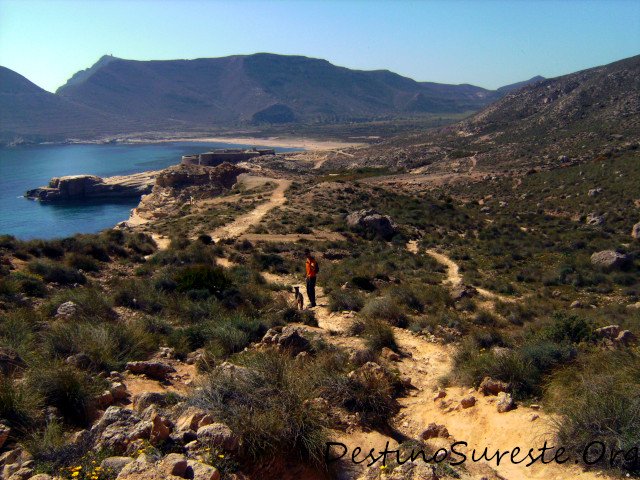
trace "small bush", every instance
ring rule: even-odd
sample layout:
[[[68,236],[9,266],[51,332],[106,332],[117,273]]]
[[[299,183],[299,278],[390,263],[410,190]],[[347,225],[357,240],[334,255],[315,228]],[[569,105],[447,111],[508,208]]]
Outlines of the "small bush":
[[[391,325],[403,328],[407,326],[408,320],[400,305],[393,300],[387,297],[379,297],[377,298],[373,298],[367,301],[361,312],[364,317],[373,319],[384,320],[390,323]]]
[[[208,265],[196,265],[183,268],[174,278],[177,285],[176,291],[185,292],[193,290],[205,290],[221,299],[224,292],[232,287],[232,284],[221,267],[216,267]]]
[[[375,320],[368,320],[364,326],[364,334],[366,341],[366,345],[371,351],[378,352],[385,347],[395,351],[398,349],[393,330],[386,322]]]
[[[84,275],[77,271],[76,269],[67,267],[60,263],[56,262],[41,260],[36,260],[29,263],[29,269],[31,272],[41,276],[46,282],[53,283],[57,283],[62,285],[81,284],[87,283]]]
[[[13,429],[19,434],[24,434],[36,424],[41,404],[41,397],[35,392],[30,389],[23,383],[0,374],[0,417]]]
[[[74,369],[62,362],[51,366],[31,369],[27,380],[30,387],[42,397],[47,405],[56,407],[67,423],[79,426],[88,426],[93,414],[93,398],[105,387],[96,378]]]
[[[364,305],[364,300],[362,296],[355,292],[335,290],[329,293],[329,308],[331,312],[348,311],[360,311]]]
[[[66,256],[65,261],[70,267],[87,272],[96,272],[100,270],[100,266],[99,262],[92,257],[84,254],[78,253],[71,253]]]

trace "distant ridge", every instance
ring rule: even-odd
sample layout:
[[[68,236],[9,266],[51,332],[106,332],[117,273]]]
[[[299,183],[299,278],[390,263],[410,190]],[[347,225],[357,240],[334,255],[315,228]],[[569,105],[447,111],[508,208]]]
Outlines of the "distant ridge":
[[[386,70],[362,71],[336,66],[325,60],[305,57],[258,53],[259,54],[188,60],[146,61],[125,60],[109,55],[102,56],[94,65],[75,74],[54,94],[46,92],[16,73],[4,70],[0,140],[22,136],[33,139],[58,139],[62,137],[98,137],[105,134],[172,130],[177,131],[245,125],[292,123],[333,123],[436,114],[458,114],[475,112],[501,97],[516,86],[505,86],[502,90],[494,91],[471,85],[452,85],[416,81]],[[20,92],[10,90],[10,85],[19,86]]]

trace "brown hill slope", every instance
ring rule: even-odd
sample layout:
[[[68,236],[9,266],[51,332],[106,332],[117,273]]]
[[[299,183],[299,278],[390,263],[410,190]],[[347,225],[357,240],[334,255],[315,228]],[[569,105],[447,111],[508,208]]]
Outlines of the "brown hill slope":
[[[540,81],[513,92],[466,120],[439,130],[411,136],[398,137],[381,145],[358,152],[358,164],[363,165],[411,168],[428,166],[446,168],[466,163],[471,168],[512,169],[525,169],[537,166],[552,166],[558,163],[575,162],[602,155],[607,156],[617,150],[637,148],[640,137],[640,55],[621,61],[559,77]]]

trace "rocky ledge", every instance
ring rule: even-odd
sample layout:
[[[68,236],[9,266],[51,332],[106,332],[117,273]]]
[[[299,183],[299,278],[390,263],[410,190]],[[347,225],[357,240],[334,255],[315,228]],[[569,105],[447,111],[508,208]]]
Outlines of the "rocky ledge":
[[[25,195],[27,198],[44,202],[67,201],[79,201],[93,199],[139,197],[150,192],[160,171],[150,171],[123,176],[116,176],[104,178],[92,175],[77,175],[52,178],[48,185],[27,191]]]

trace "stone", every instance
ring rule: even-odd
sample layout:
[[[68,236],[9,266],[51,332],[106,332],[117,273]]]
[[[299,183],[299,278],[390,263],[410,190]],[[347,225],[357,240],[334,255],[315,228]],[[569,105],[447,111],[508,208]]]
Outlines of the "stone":
[[[444,425],[434,424],[436,423],[430,423],[426,428],[420,435],[420,438],[423,440],[434,438],[445,438],[449,437],[449,433],[447,429]]]
[[[603,215],[598,215],[595,213],[589,213],[586,217],[585,221],[587,225],[594,226],[599,226],[604,224],[605,219]]]
[[[539,415],[537,414],[532,414],[530,417],[530,421],[532,422],[537,420],[538,418],[539,420]]]
[[[193,478],[193,480],[220,480],[221,476],[219,471],[215,467],[196,461],[190,460],[188,461],[187,478]]]
[[[629,258],[627,255],[611,250],[603,250],[592,254],[591,258],[591,262],[594,266],[608,270],[618,269],[624,266],[629,262]]]
[[[201,427],[212,424],[216,421],[214,419],[211,415],[207,414],[208,415],[203,416],[198,423],[196,430]]]
[[[590,197],[594,197],[600,194],[603,190],[603,189],[599,187],[597,188],[588,190],[588,196]]]
[[[54,478],[47,474],[42,473],[34,475],[30,477],[29,476],[29,480],[54,480]]]
[[[118,401],[126,399],[128,395],[128,393],[126,385],[120,382],[113,382],[110,388],[110,391],[114,399],[114,400]]]
[[[440,399],[445,398],[447,394],[445,390],[439,389],[434,396],[433,400],[436,401]]]
[[[583,307],[582,303],[576,300],[577,301],[573,301],[570,305],[571,310],[572,309],[576,309],[581,308]]]
[[[152,425],[150,433],[150,440],[152,444],[157,444],[169,438],[171,431],[171,424],[163,417],[156,413],[151,416],[151,421]]]
[[[595,330],[596,335],[602,338],[607,338],[612,340],[616,338],[620,333],[621,329],[619,325],[607,325],[609,326],[602,327]]]
[[[59,317],[66,317],[66,318],[75,316],[78,310],[77,304],[71,301],[67,301],[59,305],[56,311],[56,316]]]
[[[310,343],[297,329],[293,328],[287,329],[285,326],[277,341],[279,348],[292,354],[296,355],[304,351],[308,351],[311,347]]]
[[[378,364],[370,361],[371,362],[367,362],[357,369],[350,372],[346,375],[349,379],[356,380],[365,383],[367,382],[369,378],[373,378],[379,381],[385,380],[389,380],[389,374],[385,368]]]
[[[485,377],[480,384],[479,390],[482,394],[486,396],[491,395],[497,395],[502,392],[506,392],[509,388],[509,384],[505,382],[493,379],[489,377]]]
[[[141,420],[133,411],[119,407],[113,406],[109,406],[105,411],[101,418],[92,426],[90,432],[91,438],[95,439],[94,444],[95,449],[109,450],[116,454],[120,454],[125,452],[130,442],[135,438],[140,438],[146,434],[147,438],[151,425],[148,421],[146,427]]]
[[[34,473],[33,469],[25,467],[21,467],[16,471],[12,474],[12,475],[8,477],[8,480],[28,480]]]
[[[88,369],[92,365],[92,361],[90,357],[86,354],[81,352],[70,356],[65,359],[65,363],[66,363],[80,369]]]
[[[207,415],[205,411],[194,407],[190,407],[184,412],[180,416],[176,422],[176,430],[197,430],[200,425],[200,421]]]
[[[99,409],[100,408],[105,408],[109,406],[114,402],[114,398],[112,393],[108,390],[104,390],[101,394],[96,397],[95,396],[95,401]]]
[[[17,369],[21,369],[27,366],[17,352],[9,348],[0,346],[0,373],[7,376],[13,374]]]
[[[9,437],[11,430],[9,427],[2,423],[0,423],[0,451],[4,445]]]
[[[400,360],[400,356],[398,354],[387,347],[383,347],[381,351],[381,356],[386,359],[390,361],[398,362]]]
[[[164,472],[157,466],[155,464],[136,460],[127,464],[120,472],[116,478],[116,480],[177,480],[181,478]]]
[[[101,468],[106,471],[111,472],[116,476],[123,470],[125,466],[134,461],[133,457],[119,456],[114,456],[112,457],[108,457],[103,460],[100,465]]]
[[[474,297],[477,293],[477,289],[471,286],[461,284],[455,286],[451,288],[450,293],[451,297],[454,301],[458,301],[464,298],[469,298]]]
[[[171,453],[166,456],[159,462],[159,466],[160,470],[168,475],[172,475],[180,477],[184,477],[188,466],[187,460],[185,456],[180,454],[175,453]]]
[[[497,410],[500,413],[504,413],[512,410],[516,408],[516,405],[511,395],[505,392],[501,392],[498,397],[498,400],[496,404]]]
[[[623,330],[618,334],[614,340],[615,343],[621,345],[628,345],[637,343],[637,336],[629,330]]]
[[[346,218],[347,225],[351,228],[356,229],[379,236],[386,240],[390,239],[395,233],[397,228],[392,220],[389,216],[383,215],[373,209],[363,209],[349,214]]]
[[[239,445],[239,440],[229,427],[221,423],[215,423],[198,428],[197,432],[197,438],[199,442],[213,448],[217,447],[229,451],[235,451]]]
[[[465,409],[473,407],[476,403],[476,399],[474,396],[470,395],[465,397],[460,400],[460,405]]]
[[[155,361],[136,361],[126,363],[126,369],[132,373],[145,375],[158,380],[164,380],[167,374],[177,372],[172,366],[163,362]]]
[[[637,239],[635,240],[640,240],[640,222],[637,223],[632,226],[631,234],[632,238]]]

